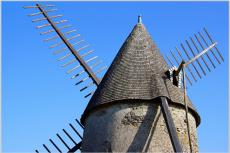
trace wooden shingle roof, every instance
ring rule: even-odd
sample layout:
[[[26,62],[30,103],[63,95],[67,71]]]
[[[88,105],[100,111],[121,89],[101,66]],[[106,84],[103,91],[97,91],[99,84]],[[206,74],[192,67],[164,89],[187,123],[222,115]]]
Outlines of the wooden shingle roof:
[[[91,99],[82,116],[81,120],[83,124],[85,119],[90,112],[95,108],[107,104],[112,104],[116,102],[120,102],[125,101],[134,102],[144,100],[149,100],[150,102],[154,102],[154,99],[158,97],[163,96],[167,97],[169,101],[169,104],[175,104],[183,106],[183,90],[173,85],[167,77],[166,78],[165,72],[169,69],[159,50],[152,40],[144,25],[142,23],[138,23],[134,28],[122,46],[119,51],[95,92]],[[187,97],[190,111],[194,114],[198,126],[200,122],[200,117],[190,101]]]

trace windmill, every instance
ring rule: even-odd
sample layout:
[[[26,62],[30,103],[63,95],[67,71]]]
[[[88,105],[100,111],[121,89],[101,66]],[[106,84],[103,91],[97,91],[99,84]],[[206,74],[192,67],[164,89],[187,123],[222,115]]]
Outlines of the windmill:
[[[49,23],[36,27],[39,28],[48,27],[52,27],[52,29],[41,33],[42,34],[46,34],[54,32],[58,33],[55,36],[45,39],[45,41],[50,41],[60,37],[62,41],[58,43],[51,45],[50,48],[58,47],[61,44],[65,44],[67,47],[59,49],[53,53],[57,54],[68,49],[71,52],[58,59],[62,60],[72,55],[75,58],[62,66],[64,67],[77,61],[80,63],[76,66],[70,70],[66,72],[69,73],[78,68],[83,66],[83,70],[71,77],[72,78],[76,78],[86,71],[87,75],[84,79],[82,79],[75,84],[78,85],[84,83],[87,79],[91,79],[93,81],[91,83],[83,87],[80,91],[83,91],[93,85],[98,86],[96,93],[92,92],[85,95],[85,97],[93,96],[90,101],[90,102],[82,116],[81,121],[85,124],[86,120],[89,116],[89,112],[95,107],[99,108],[100,101],[94,99],[97,98],[102,101],[107,98],[103,93],[105,89],[106,83],[111,83],[107,78],[114,74],[110,72],[116,71],[115,66],[120,59],[120,54],[125,55],[123,52],[129,52],[123,48],[130,47],[129,44],[124,44],[120,51],[115,60],[104,77],[101,84],[95,73],[96,74],[106,68],[103,67],[94,73],[92,69],[96,63],[94,63],[91,67],[86,64],[96,58],[94,57],[84,61],[83,57],[91,53],[91,50],[85,53],[86,54],[79,55],[78,52],[88,47],[88,45],[75,49],[72,44],[69,43],[69,40],[79,37],[79,34],[69,38],[64,37],[69,33],[75,32],[72,30],[65,33],[59,31],[64,28],[68,28],[70,26],[57,27],[56,25],[66,22],[66,20],[52,21],[53,19],[61,17],[62,15],[49,16],[48,13],[56,10],[54,9],[45,9],[51,7],[55,7],[52,5],[44,5],[36,4],[36,6],[27,6],[23,8],[34,8],[39,10],[39,12],[28,15],[31,16],[44,15],[44,17],[32,20],[33,22],[37,22],[46,20]],[[199,123],[199,116],[191,104],[187,105],[186,90],[186,82],[185,77],[189,82],[192,86],[192,82],[188,75],[190,74],[195,82],[197,80],[190,67],[191,64],[197,75],[201,78],[199,70],[195,67],[194,63],[197,62],[202,71],[205,76],[206,74],[204,69],[201,65],[199,59],[201,58],[208,70],[211,71],[210,67],[208,62],[206,62],[203,56],[206,55],[208,59],[214,68],[216,67],[213,61],[208,53],[211,52],[215,59],[219,64],[220,61],[213,51],[214,48],[223,62],[223,58],[220,53],[216,47],[217,43],[213,41],[206,29],[204,31],[210,40],[212,44],[208,44],[203,35],[200,32],[199,34],[202,39],[207,47],[204,46],[196,35],[194,35],[202,49],[198,49],[197,45],[191,37],[191,40],[198,54],[195,53],[187,40],[186,43],[190,50],[192,54],[190,56],[185,48],[183,44],[181,44],[182,49],[188,59],[187,61],[176,47],[176,49],[181,59],[181,61],[176,58],[175,54],[171,50],[171,54],[179,66],[175,67],[171,59],[167,56],[166,56],[172,66],[172,68],[166,70],[165,68],[160,71],[164,71],[167,77],[163,79],[169,81],[173,82],[169,86],[175,89],[175,87],[180,87],[183,83],[183,91],[184,95],[182,96],[184,104],[182,103],[178,104],[185,107],[186,113],[187,132],[189,140],[189,148],[192,153],[192,143],[190,139],[190,128],[188,116],[189,112],[189,109],[194,113]],[[172,103],[165,93],[160,96],[155,97],[156,101],[160,102],[160,106],[166,125],[167,129],[173,148],[174,152],[182,152],[183,150],[179,139],[176,131],[176,127],[169,107],[168,102]],[[147,41],[150,39],[141,21],[141,17],[139,15],[138,22],[130,36],[127,40],[132,41],[133,35],[143,34]],[[71,148],[71,147],[67,145],[65,141],[57,133],[57,136],[64,145],[68,151],[66,152],[73,152],[81,148],[82,142],[76,143],[68,133],[63,129],[63,132],[68,136],[70,140],[74,142],[75,146]],[[90,143],[96,145],[86,138],[93,134],[86,129],[85,140],[83,139],[88,146],[83,144],[83,151],[91,151],[86,148],[90,148]],[[53,145],[56,151],[63,152],[55,143],[54,141],[50,139],[51,144]],[[71,123],[70,126],[76,133],[81,139],[82,137]],[[155,83],[161,87],[162,80],[155,79]],[[111,152],[111,144],[106,144],[106,150]],[[43,146],[47,152],[52,152],[44,143]],[[79,126],[85,128],[77,119],[76,120]],[[77,41],[74,45],[81,44],[82,40]],[[135,99],[137,95],[133,95],[129,99]],[[119,96],[121,96],[121,100],[124,95],[115,95],[118,96],[117,102],[119,100]],[[136,86],[131,81],[130,85]],[[155,55],[161,58],[157,52]],[[190,73],[184,73],[187,69]],[[114,91],[116,92],[117,87],[114,87]],[[155,51],[155,46],[151,44],[153,48]],[[159,62],[163,62],[160,58]],[[131,149],[127,151],[133,151],[131,147]],[[128,123],[124,121],[125,125]],[[141,53],[137,53],[138,56]],[[166,84],[170,84],[167,81]],[[112,89],[108,88],[108,91]],[[135,93],[135,91],[129,94]],[[99,144],[98,147],[102,147]],[[159,73],[154,74],[158,75]],[[120,93],[121,91],[117,92]]]

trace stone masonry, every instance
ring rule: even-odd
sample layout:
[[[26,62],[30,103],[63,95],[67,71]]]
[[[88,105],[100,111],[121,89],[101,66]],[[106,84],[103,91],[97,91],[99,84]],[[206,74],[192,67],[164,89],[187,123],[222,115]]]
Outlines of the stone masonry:
[[[103,107],[95,111],[87,118],[85,126],[84,136],[82,150],[84,152],[173,152],[173,148],[171,142],[165,122],[162,114],[160,110],[159,104],[155,103],[144,102],[140,103],[131,103],[133,104],[122,102],[124,103],[118,103],[108,107]],[[184,152],[189,152],[189,144],[187,132],[185,116],[185,112],[184,108],[177,107],[172,105],[170,108],[181,144]],[[196,122],[194,117],[189,113],[189,119],[191,132],[191,136],[193,147],[193,152],[198,152],[198,148],[196,130]]]

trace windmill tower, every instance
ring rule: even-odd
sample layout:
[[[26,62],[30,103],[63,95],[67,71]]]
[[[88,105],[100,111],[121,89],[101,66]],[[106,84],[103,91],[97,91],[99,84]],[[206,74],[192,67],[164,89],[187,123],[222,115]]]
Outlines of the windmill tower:
[[[157,47],[152,40],[140,17],[137,23],[119,51],[91,99],[81,118],[81,122],[85,127],[82,146],[82,151],[87,152],[170,152],[174,151],[163,115],[161,108],[161,101],[165,98],[168,102],[169,106],[176,129],[177,134],[182,147],[183,152],[190,152],[187,130],[183,99],[183,90],[172,84],[165,73],[169,68],[161,55]],[[190,132],[193,152],[198,152],[196,127],[200,124],[200,117],[196,110],[187,96],[189,112],[188,117],[190,125]]]

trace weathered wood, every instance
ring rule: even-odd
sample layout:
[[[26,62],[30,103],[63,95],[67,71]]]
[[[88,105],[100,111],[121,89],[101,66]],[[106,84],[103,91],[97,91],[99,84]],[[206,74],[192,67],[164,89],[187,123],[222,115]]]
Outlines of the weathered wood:
[[[165,121],[170,137],[173,147],[174,151],[177,152],[182,152],[182,148],[180,143],[179,140],[175,127],[172,116],[170,112],[168,103],[166,97],[161,97],[161,108]]]
[[[89,75],[92,79],[96,85],[99,85],[100,81],[97,77],[93,72],[92,70],[81,57],[73,47],[67,40],[65,37],[52,21],[45,11],[43,9],[39,4],[36,4],[36,8],[37,6],[38,8],[42,13],[47,20],[56,32],[60,37],[74,56],[77,59],[84,69]]]

